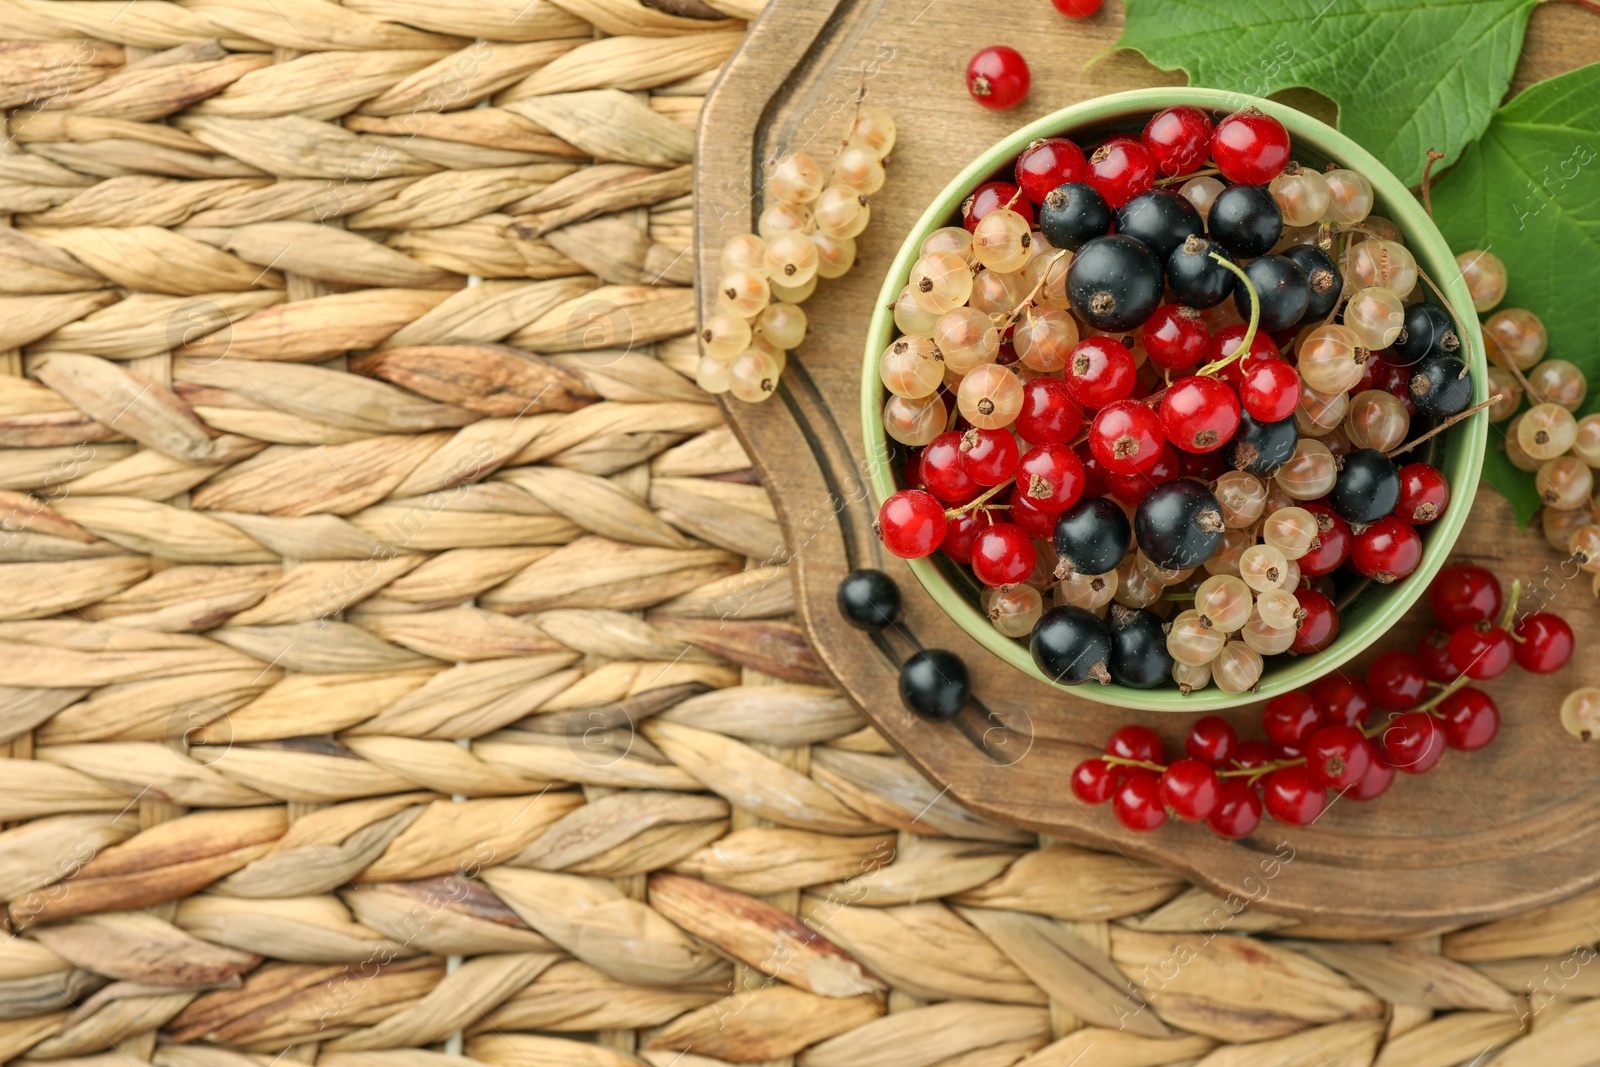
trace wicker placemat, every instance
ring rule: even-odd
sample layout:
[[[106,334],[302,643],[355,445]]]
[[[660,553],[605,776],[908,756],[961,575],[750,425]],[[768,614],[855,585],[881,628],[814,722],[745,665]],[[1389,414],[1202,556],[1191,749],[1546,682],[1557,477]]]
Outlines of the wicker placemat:
[[[826,683],[795,626],[775,515],[714,404],[692,385],[691,134],[702,98],[760,0],[347,0],[0,0],[0,86],[10,131],[0,179],[0,481],[0,892],[12,933],[0,947],[0,1059],[229,1067],[288,1060],[337,1067],[790,1064],[818,1067],[1454,1064],[1500,1048],[1498,1064],[1579,1065],[1600,1056],[1600,982],[1591,966],[1600,893],[1489,926],[1404,941],[1355,943],[1205,894],[1168,871],[974,818],[917,775]]]

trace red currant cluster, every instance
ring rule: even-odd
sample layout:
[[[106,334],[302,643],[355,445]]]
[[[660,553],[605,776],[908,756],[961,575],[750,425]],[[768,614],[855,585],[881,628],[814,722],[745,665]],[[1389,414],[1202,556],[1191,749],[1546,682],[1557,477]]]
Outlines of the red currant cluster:
[[[988,181],[964,202],[960,222],[930,233],[893,308],[899,335],[880,356],[885,434],[904,447],[903,489],[884,502],[877,527],[889,551],[909,559],[939,552],[977,577],[986,613],[1003,634],[1029,640],[1038,667],[1057,681],[1247,691],[1260,680],[1266,655],[1319,652],[1338,637],[1334,574],[1386,583],[1408,577],[1422,562],[1421,528],[1446,512],[1451,489],[1436,467],[1394,459],[1467,414],[1473,388],[1452,314],[1423,298],[1420,270],[1391,221],[1371,216],[1373,188],[1358,172],[1298,167],[1284,125],[1253,108],[1219,119],[1191,106],[1155,113],[1138,136],[1113,135],[1088,152],[1064,136],[1035,140],[1015,159],[1014,182]],[[1147,640],[1150,625],[1165,626],[1165,647]]]
[[[1431,631],[1414,652],[1386,651],[1372,662],[1364,682],[1334,673],[1304,690],[1275,697],[1264,705],[1260,718],[1265,740],[1240,740],[1228,720],[1211,715],[1194,722],[1185,739],[1183,757],[1166,764],[1161,740],[1149,728],[1129,724],[1113,733],[1102,756],[1079,762],[1070,779],[1074,796],[1088,804],[1112,803],[1116,819],[1131,830],[1154,831],[1172,815],[1187,822],[1203,821],[1222,837],[1241,838],[1255,831],[1264,811],[1285,826],[1309,825],[1326,809],[1330,790],[1357,800],[1371,800],[1389,789],[1397,771],[1421,775],[1436,765],[1446,748],[1472,752],[1490,743],[1498,732],[1501,715],[1491,696],[1467,683],[1495,678],[1515,663],[1532,673],[1552,673],[1568,663],[1574,651],[1574,633],[1562,618],[1542,611],[1515,617],[1516,585],[1507,604],[1496,576],[1482,567],[1462,566],[1444,569],[1429,587],[1429,603],[1442,628]]]

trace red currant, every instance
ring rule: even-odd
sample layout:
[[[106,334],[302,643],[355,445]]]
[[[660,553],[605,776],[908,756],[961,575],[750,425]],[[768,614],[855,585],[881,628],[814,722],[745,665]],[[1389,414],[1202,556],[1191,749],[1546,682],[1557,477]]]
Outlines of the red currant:
[[[1503,601],[1501,586],[1495,575],[1486,568],[1470,565],[1446,567],[1431,581],[1428,592],[1429,605],[1435,616],[1444,627],[1452,630],[1463,625],[1496,618],[1501,612]]]
[[[1082,410],[1072,396],[1069,386],[1062,379],[1043,375],[1024,383],[1022,407],[1013,426],[1024,440],[1034,445],[1070,442],[1081,427],[1083,419]]]
[[[1230,182],[1257,185],[1265,184],[1282,171],[1290,157],[1290,143],[1288,133],[1279,121],[1252,108],[1228,116],[1217,124],[1211,142],[1211,157],[1224,177]]]
[[[1444,752],[1445,746],[1443,734],[1430,714],[1423,711],[1409,711],[1397,716],[1382,733],[1381,740],[1385,762],[1398,770],[1411,774],[1422,774],[1432,769]]]
[[[1374,703],[1368,687],[1361,681],[1335,672],[1312,684],[1308,691],[1317,707],[1324,723],[1335,725],[1357,725],[1366,721],[1370,714]]]
[[[1027,579],[1034,569],[1036,554],[1032,539],[1014,523],[1000,522],[979,531],[973,542],[971,566],[977,578],[986,585],[991,587],[1019,583]]]
[[[1086,804],[1097,805],[1109,801],[1116,787],[1117,777],[1111,765],[1098,758],[1091,758],[1078,763],[1071,776],[1071,790],[1078,799]]]
[[[1415,403],[1410,393],[1409,384],[1412,373],[1412,368],[1391,365],[1383,368],[1377,378],[1375,387],[1386,391],[1400,399],[1408,415],[1414,417],[1417,412]]]
[[[1166,304],[1159,307],[1143,325],[1141,334],[1145,349],[1150,359],[1156,366],[1171,370],[1187,370],[1199,364],[1204,356],[1210,340],[1210,335],[1200,314],[1195,309],[1176,304]]]
[[[890,552],[901,558],[914,559],[927,557],[941,545],[948,523],[943,506],[932,494],[918,490],[902,490],[889,497],[881,508],[874,528]]]
[[[1230,469],[1221,451],[1214,451],[1209,453],[1178,452],[1179,474],[1184,477],[1192,477],[1207,482],[1213,482]]]
[[[1087,18],[1096,13],[1102,5],[1103,0],[1053,0],[1055,8],[1062,14],[1072,18]]]
[[[1361,364],[1362,375],[1358,383],[1349,390],[1352,396],[1371,389],[1382,389],[1381,381],[1388,365],[1382,352],[1369,352],[1365,361]]]
[[[1066,444],[1045,444],[1036,446],[1023,455],[1016,468],[1018,495],[1026,496],[1039,510],[1060,512],[1076,503],[1081,498],[1084,482],[1082,465],[1074,451]]]
[[[1209,452],[1220,448],[1231,440],[1240,423],[1240,401],[1228,385],[1214,377],[1191,375],[1171,385],[1160,403],[1160,420],[1165,437],[1176,447],[1191,452]]]
[[[1161,798],[1159,780],[1156,772],[1136,768],[1129,772],[1118,787],[1113,797],[1113,809],[1117,820],[1129,829],[1142,832],[1155,830],[1165,823],[1167,818],[1166,810]]]
[[[1231,760],[1233,765],[1241,769],[1257,769],[1265,766],[1275,758],[1272,747],[1263,741],[1252,739],[1240,742]]]
[[[1124,136],[1111,138],[1096,149],[1089,158],[1089,184],[1099,192],[1113,210],[1121,208],[1135,197],[1150,190],[1156,176],[1154,159],[1149,150],[1140,142]]]
[[[1487,619],[1457,628],[1451,635],[1449,646],[1450,659],[1457,672],[1475,680],[1487,680],[1497,677],[1509,668],[1514,659],[1514,641],[1508,632]]]
[[[1122,727],[1112,733],[1105,747],[1105,754],[1126,759],[1159,764],[1163,761],[1163,749],[1159,737],[1149,728],[1134,723]]]
[[[991,487],[1002,483],[1011,478],[1018,464],[1019,450],[1016,438],[1009,430],[974,428],[962,433],[959,447],[964,468],[969,478],[980,486]]]
[[[1566,665],[1573,655],[1575,642],[1573,630],[1564,619],[1550,613],[1535,612],[1518,619],[1513,631],[1517,640],[1514,651],[1516,662],[1524,669],[1537,674],[1551,673]]]
[[[1347,522],[1325,502],[1305,502],[1300,505],[1314,516],[1318,524],[1318,532],[1310,549],[1298,561],[1301,574],[1308,577],[1318,577],[1331,573],[1343,564],[1349,556],[1353,535]]]
[[[1251,343],[1249,351],[1226,367],[1222,375],[1237,385],[1242,379],[1244,370],[1258,360],[1282,358],[1280,349],[1264,331],[1258,331]],[[1240,325],[1225,326],[1213,334],[1206,350],[1205,361],[1211,363],[1226,359],[1236,352],[1247,331],[1247,327]]]
[[[1065,382],[1073,398],[1085,408],[1100,408],[1131,396],[1137,375],[1134,359],[1126,346],[1110,337],[1092,336],[1082,340],[1071,350],[1064,375]]]
[[[1165,807],[1184,821],[1196,822],[1207,818],[1214,809],[1219,798],[1220,782],[1214,769],[1205,763],[1192,759],[1179,759],[1172,764],[1160,775],[1159,782],[1161,799]]]
[[[1028,66],[1021,54],[1008,46],[991,46],[978,51],[969,62],[966,72],[966,81],[969,93],[980,105],[992,110],[1007,110],[1019,104],[1028,93],[1031,77]]]
[[[922,478],[927,491],[947,504],[962,504],[981,494],[983,487],[967,472],[961,449],[963,433],[951,431],[939,435],[924,449],[921,459]]]
[[[1242,408],[1259,422],[1278,422],[1294,414],[1301,396],[1301,380],[1296,370],[1285,360],[1274,358],[1251,359],[1249,365],[1241,369],[1239,381],[1239,397]]]
[[[1428,673],[1423,661],[1413,654],[1400,650],[1386,651],[1377,657],[1369,668],[1367,676],[1367,685],[1374,703],[1386,710],[1404,711],[1416,707],[1423,702],[1427,691]]]
[[[1281,823],[1291,826],[1306,826],[1320,816],[1326,806],[1326,790],[1304,766],[1296,765],[1282,768],[1268,775],[1263,786],[1263,804],[1268,814]]]
[[[1206,823],[1212,831],[1225,838],[1238,839],[1246,837],[1255,831],[1259,824],[1262,814],[1262,800],[1255,790],[1243,782],[1236,779],[1230,779],[1222,783],[1217,803]]]
[[[1418,645],[1416,656],[1430,681],[1447,683],[1459,676],[1449,655],[1450,633],[1441,629],[1434,629],[1428,633]]]
[[[984,217],[996,210],[1006,208],[1020,214],[1032,224],[1034,220],[1034,206],[1023,197],[1019,186],[1003,181],[992,181],[979,186],[962,204],[962,219],[964,228],[971,232]]]
[[[1337,610],[1331,599],[1322,593],[1307,588],[1294,591],[1300,608],[1305,614],[1297,623],[1296,634],[1291,647],[1293,651],[1304,654],[1322,651],[1334,642],[1339,632],[1339,618]]]
[[[1009,519],[1031,537],[1040,539],[1049,540],[1053,538],[1054,530],[1061,513],[1059,510],[1045,510],[1024,494],[1012,494],[1010,498]]]
[[[1153,157],[1158,173],[1166,178],[1190,173],[1201,168],[1209,156],[1214,126],[1204,111],[1190,106],[1176,106],[1160,111],[1149,120],[1140,140]]]
[[[1497,706],[1487,693],[1469,686],[1450,694],[1437,705],[1441,717],[1440,728],[1447,746],[1462,751],[1472,751],[1485,747],[1497,735],[1500,723],[1500,716]]]
[[[1179,477],[1179,466],[1178,453],[1168,444],[1163,444],[1157,459],[1149,468],[1128,474],[1109,474],[1105,475],[1106,491],[1119,502],[1129,507],[1136,507],[1154,487]]]
[[[1413,572],[1421,561],[1422,545],[1420,537],[1411,525],[1391,515],[1377,521],[1355,536],[1351,547],[1350,560],[1360,573],[1382,584],[1388,584],[1404,578]]]
[[[1085,440],[1073,447],[1083,466],[1085,479],[1084,489],[1080,499],[1103,496],[1108,492],[1107,473],[1094,456],[1088,441]]]
[[[1109,474],[1128,474],[1151,466],[1159,456],[1164,441],[1160,419],[1151,408],[1136,400],[1119,400],[1100,409],[1091,424],[1089,442],[1096,458]]]
[[[1015,176],[1026,197],[1035,204],[1041,204],[1048,194],[1062,184],[1086,182],[1089,173],[1086,157],[1077,144],[1065,138],[1056,137],[1039,139],[1030,143],[1016,159]]]
[[[1185,749],[1189,757],[1214,766],[1225,766],[1233,755],[1238,744],[1236,731],[1228,721],[1218,716],[1211,715],[1194,722],[1186,736]]]
[[[1282,694],[1269,700],[1262,711],[1262,727],[1268,739],[1280,746],[1301,747],[1323,723],[1321,714],[1314,700],[1308,693],[1298,691]]]
[[[1306,750],[1307,769],[1314,781],[1327,788],[1341,790],[1354,786],[1365,776],[1371,761],[1370,746],[1360,729],[1350,725],[1329,725],[1321,728],[1310,738]]]
[[[982,515],[975,511],[969,511],[960,514],[948,520],[945,533],[939,548],[948,559],[959,564],[970,564],[972,560],[973,543],[978,533],[992,522],[986,514]]]
[[[1373,746],[1369,744],[1370,758],[1366,772],[1359,782],[1345,791],[1344,796],[1357,800],[1371,800],[1381,795],[1388,790],[1396,775],[1395,769],[1384,761],[1381,746]]]
[[[1404,520],[1416,524],[1431,523],[1443,515],[1450,501],[1450,487],[1442,473],[1430,465],[1421,462],[1407,464],[1399,468],[1400,496],[1394,514]]]

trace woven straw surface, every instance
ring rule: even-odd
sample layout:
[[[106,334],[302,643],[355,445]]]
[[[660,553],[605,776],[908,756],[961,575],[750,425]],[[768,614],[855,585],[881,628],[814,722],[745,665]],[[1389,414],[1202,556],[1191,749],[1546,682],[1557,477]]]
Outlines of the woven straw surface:
[[[1499,1064],[1582,1065],[1600,1056],[1599,970],[1590,967],[1600,893],[1500,923],[1408,941],[1355,943],[1208,896],[1171,872],[976,819],[915,774],[826,682],[791,621],[777,521],[716,407],[691,384],[690,137],[704,93],[756,8],[749,0],[475,0],[444,4],[407,0],[0,0],[0,88],[10,123],[0,182],[0,572],[0,895],[12,933],[0,947],[0,1058],[182,1067],[249,1067],[282,1058],[329,1067],[794,1063],[815,1067],[1455,1064],[1499,1048]]]

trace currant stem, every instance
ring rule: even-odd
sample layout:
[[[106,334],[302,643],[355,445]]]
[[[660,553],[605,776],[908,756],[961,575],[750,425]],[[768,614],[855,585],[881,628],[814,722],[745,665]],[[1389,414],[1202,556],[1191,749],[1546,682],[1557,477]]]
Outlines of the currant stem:
[[[1497,394],[1488,399],[1447,419],[1426,433],[1387,453],[1386,456],[1391,459],[1403,453],[1476,413],[1489,407],[1503,399],[1503,395]]]
[[[1214,168],[1206,168],[1187,174],[1158,179],[1152,183],[1154,187],[1161,187],[1183,183],[1195,178],[1220,175],[1220,169]]]
[[[952,519],[981,506],[1004,489],[1016,483],[1013,478],[992,487],[973,500],[956,508],[949,508],[945,510],[946,519]]]
[[[1421,197],[1427,213],[1431,219],[1433,215],[1431,204],[1430,187],[1431,172],[1434,165],[1438,160],[1444,158],[1444,154],[1430,147],[1427,153],[1427,160],[1421,178]]]
[[[1120,766],[1132,766],[1150,770],[1160,773],[1167,771],[1167,766],[1151,761],[1139,760],[1107,754],[1099,757],[1104,762],[1109,765]]]
[[[1017,306],[1007,313],[1003,320],[997,324],[1002,333],[1016,321],[1017,317],[1033,305],[1034,300],[1042,290],[1049,278],[1050,268],[1068,254],[1068,250],[1058,250],[1051,258],[1050,262],[1034,287]]]
[[[1208,254],[1221,265],[1239,278],[1249,295],[1251,312],[1247,330],[1234,352],[1199,369],[1195,374],[1208,376],[1215,375],[1240,359],[1249,352],[1258,329],[1260,316],[1260,300],[1257,292],[1244,270],[1226,258],[1213,251]]]

